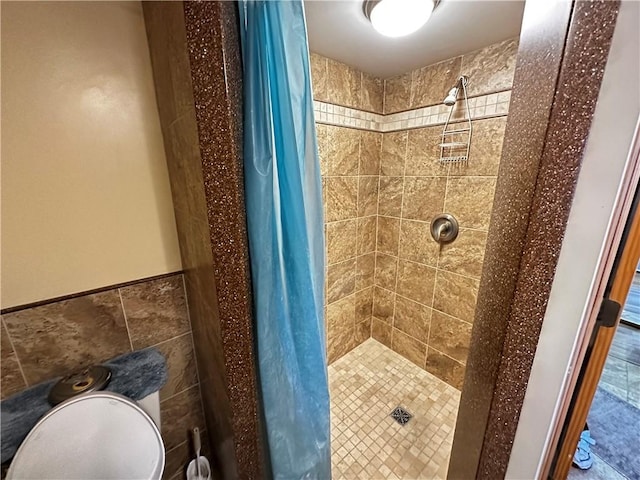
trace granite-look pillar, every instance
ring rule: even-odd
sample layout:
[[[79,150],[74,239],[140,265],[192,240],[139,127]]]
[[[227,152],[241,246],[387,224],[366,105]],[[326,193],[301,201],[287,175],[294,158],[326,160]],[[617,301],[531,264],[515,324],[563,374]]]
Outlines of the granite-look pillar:
[[[242,75],[236,4],[231,2],[144,2],[144,11],[173,198],[203,400],[203,404],[214,463],[222,479],[253,479],[264,477],[258,415],[257,384],[255,365],[242,167]]]
[[[602,79],[617,15],[618,1],[597,0],[571,3],[559,2],[544,10],[534,1],[526,3],[511,102],[485,256],[466,372],[448,475],[452,479],[493,479],[504,478],[549,295],[583,153]]]

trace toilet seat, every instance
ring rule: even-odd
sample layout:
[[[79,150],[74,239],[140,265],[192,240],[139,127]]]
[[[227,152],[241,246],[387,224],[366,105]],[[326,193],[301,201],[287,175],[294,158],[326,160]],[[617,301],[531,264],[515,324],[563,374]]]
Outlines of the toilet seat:
[[[15,455],[7,474],[7,479],[55,479],[116,480],[135,479],[155,480],[161,478],[164,467],[164,448],[159,431],[152,419],[135,403],[126,397],[109,392],[101,391],[75,397],[57,406],[46,414],[29,433]]]

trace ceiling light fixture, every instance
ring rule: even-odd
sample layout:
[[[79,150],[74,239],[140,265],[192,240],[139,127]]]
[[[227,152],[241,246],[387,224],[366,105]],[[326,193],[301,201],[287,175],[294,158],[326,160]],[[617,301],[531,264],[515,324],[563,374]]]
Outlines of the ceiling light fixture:
[[[374,29],[383,35],[390,37],[400,37],[408,35],[420,29],[427,21],[431,15],[433,10],[437,4],[439,0],[365,0],[363,3],[363,12],[373,25]]]

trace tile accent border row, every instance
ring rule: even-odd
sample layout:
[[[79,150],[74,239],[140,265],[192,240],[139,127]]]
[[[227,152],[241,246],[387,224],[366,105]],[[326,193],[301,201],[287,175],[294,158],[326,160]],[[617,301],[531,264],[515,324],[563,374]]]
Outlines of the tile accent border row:
[[[314,101],[314,109],[315,119],[317,123],[353,128],[385,133],[394,131],[438,125],[446,122],[450,107],[440,104],[386,115],[379,114],[319,101]],[[511,90],[505,91],[469,98],[469,107],[472,120],[504,116],[508,114]],[[461,121],[460,117],[454,111],[453,122]]]

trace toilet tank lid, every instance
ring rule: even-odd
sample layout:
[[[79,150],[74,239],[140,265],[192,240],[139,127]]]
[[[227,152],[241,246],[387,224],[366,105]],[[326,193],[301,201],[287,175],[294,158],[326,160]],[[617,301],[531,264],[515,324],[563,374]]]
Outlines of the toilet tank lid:
[[[37,478],[42,479],[140,479],[160,479],[164,468],[164,449],[160,433],[152,419],[136,404],[122,395],[101,391],[75,397],[57,406],[44,416],[29,433],[15,455],[7,474],[7,479]]]

